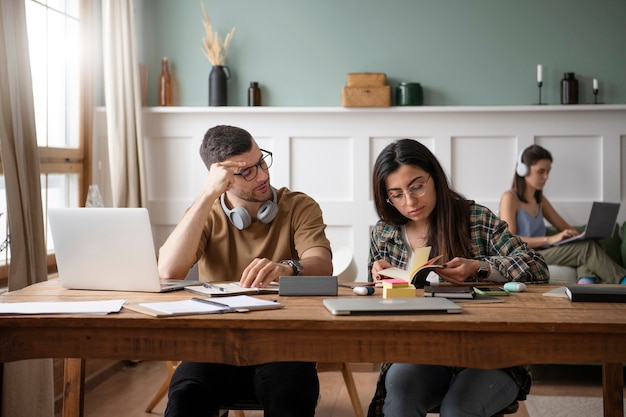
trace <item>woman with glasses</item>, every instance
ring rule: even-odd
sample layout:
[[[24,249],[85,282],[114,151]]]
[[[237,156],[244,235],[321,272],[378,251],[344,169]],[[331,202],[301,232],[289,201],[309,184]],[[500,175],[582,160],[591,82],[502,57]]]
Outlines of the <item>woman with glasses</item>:
[[[531,145],[522,152],[518,161],[511,190],[504,193],[500,200],[499,215],[508,225],[509,231],[520,236],[529,247],[537,249],[543,256],[547,264],[577,267],[578,284],[601,283],[626,283],[626,270],[615,262],[595,240],[583,240],[559,246],[551,246],[564,239],[578,235],[578,231],[566,222],[543,194],[543,189],[549,177],[553,161],[551,153],[540,145]],[[560,232],[547,236],[544,218]]]
[[[509,232],[505,223],[487,208],[468,200],[450,188],[443,170],[437,159],[425,146],[414,140],[402,139],[387,145],[379,155],[374,166],[372,183],[376,209],[380,218],[372,232],[370,245],[369,268],[370,280],[379,280],[379,271],[393,266],[409,270],[416,249],[431,246],[431,258],[442,254],[446,267],[438,270],[439,278],[454,284],[460,284],[472,280],[536,282],[547,282],[549,277],[547,267],[541,256],[531,250],[517,237]],[[517,399],[524,399],[529,391],[531,380],[526,368],[522,366],[504,369],[490,370],[416,364],[395,363],[383,365],[375,396],[370,406],[368,416],[406,417],[423,416],[439,405],[441,416],[490,416],[505,408]]]

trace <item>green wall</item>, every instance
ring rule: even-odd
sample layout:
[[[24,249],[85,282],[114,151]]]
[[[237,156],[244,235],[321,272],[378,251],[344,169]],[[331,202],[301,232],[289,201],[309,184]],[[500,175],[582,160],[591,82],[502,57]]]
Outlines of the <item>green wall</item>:
[[[593,102],[592,79],[599,79],[599,101],[609,104],[626,103],[626,0],[219,0],[203,0],[214,26],[222,38],[234,26],[236,30],[227,60],[232,76],[228,83],[228,105],[247,106],[247,88],[251,80],[261,84],[263,105],[276,106],[340,106],[342,89],[350,72],[385,72],[393,90],[399,81],[419,82],[423,85],[425,105],[525,105],[535,103],[538,97],[536,78],[537,64],[543,64],[543,102],[560,104],[560,80],[565,72],[575,72],[580,84],[580,104]],[[201,51],[203,34],[201,0],[136,0],[140,60],[149,67],[148,105],[156,105],[157,85],[162,56],[170,58],[174,80],[175,106],[208,106],[208,76],[212,66]]]

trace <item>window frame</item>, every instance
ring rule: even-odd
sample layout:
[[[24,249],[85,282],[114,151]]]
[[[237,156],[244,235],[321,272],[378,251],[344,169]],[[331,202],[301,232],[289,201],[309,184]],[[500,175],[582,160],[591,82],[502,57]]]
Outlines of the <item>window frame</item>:
[[[94,101],[94,93],[95,67],[93,50],[99,35],[92,29],[100,26],[95,23],[95,7],[94,2],[87,0],[78,0],[79,16],[78,14],[80,40],[79,47],[79,70],[78,116],[78,148],[66,148],[38,146],[40,173],[43,177],[50,174],[78,174],[78,201],[83,203],[92,179],[92,149],[93,151],[92,136]],[[8,277],[10,261],[7,263],[7,255],[3,254],[5,259],[0,261],[0,290],[8,288]],[[46,259],[49,275],[57,272],[55,253],[51,252],[46,254]],[[47,202],[42,200],[44,216],[44,228],[48,231],[47,218]],[[4,175],[3,165],[0,157],[0,174]],[[42,191],[46,185],[42,184]]]

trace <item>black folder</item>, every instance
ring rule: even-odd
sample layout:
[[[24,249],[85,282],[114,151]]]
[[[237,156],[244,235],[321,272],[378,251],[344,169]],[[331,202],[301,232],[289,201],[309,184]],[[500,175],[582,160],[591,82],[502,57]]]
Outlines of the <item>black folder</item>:
[[[566,293],[569,299],[574,302],[603,302],[626,303],[626,285],[604,285],[583,284],[579,285],[571,285],[566,287]]]

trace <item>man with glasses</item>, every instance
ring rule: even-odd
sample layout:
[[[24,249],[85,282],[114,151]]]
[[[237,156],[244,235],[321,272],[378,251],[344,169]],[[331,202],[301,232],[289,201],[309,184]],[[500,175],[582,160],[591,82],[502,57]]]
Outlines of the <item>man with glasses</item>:
[[[203,281],[238,281],[243,287],[265,287],[282,276],[295,275],[332,275],[332,266],[330,244],[325,235],[325,226],[319,205],[307,195],[284,188],[276,190],[270,184],[269,168],[273,161],[271,152],[260,149],[250,134],[243,129],[231,126],[215,126],[207,131],[200,148],[200,154],[209,172],[202,191],[159,251],[159,272],[161,277],[183,279],[194,264],[198,262],[199,278]],[[249,366],[237,366],[209,363],[182,362],[177,368],[171,381],[165,417],[211,416],[220,406],[236,400],[246,399],[261,402],[267,416],[313,416],[319,393],[319,384],[314,362],[280,362]]]

